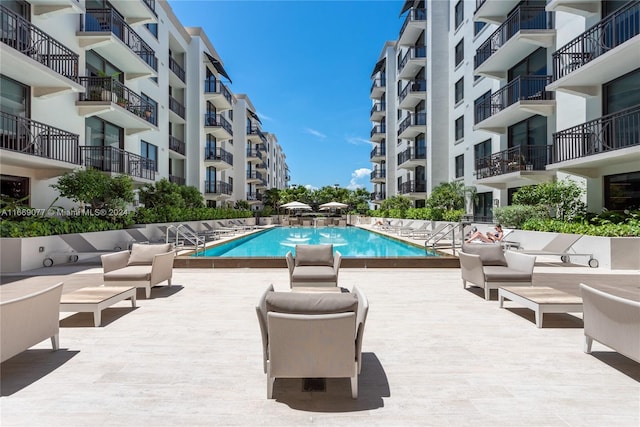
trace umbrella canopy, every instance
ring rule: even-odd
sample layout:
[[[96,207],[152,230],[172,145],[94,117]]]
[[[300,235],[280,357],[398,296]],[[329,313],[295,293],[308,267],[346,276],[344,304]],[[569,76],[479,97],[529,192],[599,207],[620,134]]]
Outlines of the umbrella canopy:
[[[337,209],[343,209],[348,207],[348,205],[343,203],[337,202],[330,202],[321,205],[318,207],[322,210]]]
[[[313,209],[307,204],[296,201],[295,201],[284,204],[280,206],[285,209],[294,210],[298,209],[301,210],[309,210]]]

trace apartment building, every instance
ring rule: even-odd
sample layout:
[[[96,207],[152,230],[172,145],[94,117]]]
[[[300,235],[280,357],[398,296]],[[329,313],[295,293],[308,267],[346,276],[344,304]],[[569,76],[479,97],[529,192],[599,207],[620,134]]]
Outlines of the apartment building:
[[[418,62],[428,68],[446,62],[446,68],[426,72],[427,100],[433,99],[426,111],[426,158],[419,158],[416,141],[415,166],[441,170],[427,175],[426,192],[441,182],[457,181],[476,188],[476,198],[468,208],[478,220],[491,220],[493,207],[511,204],[512,195],[519,187],[568,177],[586,185],[588,210],[598,213],[602,208],[621,209],[640,206],[640,5],[637,1],[604,1],[578,2],[570,0],[507,0],[427,2],[407,1],[401,12],[406,15],[398,40],[385,44],[386,56],[401,55],[412,26],[427,33],[426,56]],[[397,194],[404,194],[400,188],[394,188],[372,173],[375,201]],[[372,131],[374,172],[382,163]],[[446,157],[430,157],[439,145],[447,145]],[[401,71],[387,85],[395,84],[399,89],[406,74]],[[384,173],[388,177],[397,174],[401,163],[391,172],[389,163]],[[399,163],[404,158],[397,152],[389,155],[388,144],[385,161],[396,155]],[[431,92],[444,87],[449,91],[445,97]],[[386,127],[392,126],[396,116],[386,115]],[[371,119],[375,124],[380,115],[372,109]],[[441,128],[437,137],[430,127]],[[448,116],[436,118],[445,109]],[[445,45],[447,52],[438,51]]]
[[[26,198],[32,207],[45,208],[57,197],[49,186],[63,173],[81,168],[90,167],[112,174],[127,174],[139,186],[165,178],[175,183],[199,188],[210,206],[238,200],[255,200],[260,192],[272,185],[286,186],[287,180],[265,181],[265,187],[248,187],[245,179],[247,139],[244,121],[239,123],[243,130],[234,135],[234,110],[247,96],[236,98],[225,82],[232,83],[215,48],[201,28],[183,27],[165,0],[3,0],[0,6],[0,158],[2,194],[17,199]],[[269,152],[264,153],[265,159],[282,169],[271,173],[287,177],[285,156],[276,149],[277,161],[268,158]],[[273,145],[279,147],[274,136]]]

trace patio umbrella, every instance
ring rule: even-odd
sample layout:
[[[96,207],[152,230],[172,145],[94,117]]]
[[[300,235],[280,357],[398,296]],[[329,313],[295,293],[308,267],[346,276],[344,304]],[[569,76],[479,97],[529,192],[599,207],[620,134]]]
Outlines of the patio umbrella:
[[[307,204],[296,201],[294,201],[281,205],[281,207],[290,210],[312,210],[311,206]]]
[[[319,206],[320,210],[339,209],[343,209],[348,207],[348,205],[343,203],[337,202],[328,202],[330,203],[326,203]]]

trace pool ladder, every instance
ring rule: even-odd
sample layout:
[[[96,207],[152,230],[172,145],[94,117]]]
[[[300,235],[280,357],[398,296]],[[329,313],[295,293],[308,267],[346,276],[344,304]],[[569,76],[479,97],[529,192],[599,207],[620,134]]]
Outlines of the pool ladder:
[[[171,225],[167,228],[165,236],[166,236],[166,243],[170,243],[171,237],[172,237],[170,231],[174,230],[174,245],[176,248],[181,247],[185,247],[185,243],[187,243],[195,248],[195,255],[197,256],[202,247],[202,254],[204,254],[206,247],[205,242],[205,238],[197,235],[187,228],[185,224],[180,224],[177,226]]]

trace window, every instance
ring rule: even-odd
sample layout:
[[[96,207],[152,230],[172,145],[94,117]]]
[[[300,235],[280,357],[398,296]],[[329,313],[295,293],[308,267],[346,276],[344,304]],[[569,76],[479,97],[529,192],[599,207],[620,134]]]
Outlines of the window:
[[[486,119],[491,116],[491,91],[487,91],[482,95],[474,101],[474,125]]]
[[[454,28],[458,28],[462,23],[464,19],[464,4],[463,0],[459,0],[457,4],[455,6],[455,10],[454,15],[455,23]]]
[[[4,199],[5,195],[15,200],[22,200],[23,205],[30,205],[30,201],[28,197],[30,194],[30,179],[26,177],[7,175],[0,175],[0,189]]]
[[[474,221],[491,222],[493,214],[492,215],[493,205],[493,192],[486,192],[484,193],[478,193],[475,198],[474,203]]]
[[[145,24],[145,26],[152,35],[157,39],[158,37],[158,24],[156,23],[147,23],[149,24]]]
[[[479,159],[481,159],[490,156],[491,152],[491,139],[489,139],[475,145],[474,148],[474,159],[477,163]]]
[[[621,77],[607,83],[603,84],[603,107],[604,115],[615,113],[630,107],[640,104],[640,86],[638,82],[640,78],[640,70],[636,70]]]
[[[124,141],[124,129],[116,126],[95,116],[85,119],[86,132],[85,141],[86,145],[96,147],[104,147],[108,146],[123,149]]]
[[[148,159],[149,161],[144,163],[143,166],[146,169],[154,170],[154,171],[158,172],[158,151],[157,146],[141,140],[141,157]]]
[[[464,155],[460,155],[455,157],[455,178],[459,178],[464,176]]]
[[[455,47],[455,66],[457,66],[463,61],[464,57],[464,39],[462,39]]]
[[[464,78],[459,79],[455,84],[455,102],[456,104],[464,99]]]
[[[621,174],[604,176],[604,193],[605,197],[604,204],[608,210],[622,210],[640,207],[640,172],[630,172]]]
[[[508,127],[508,148],[519,146],[523,148],[526,146],[543,146],[547,145],[547,117],[537,115]]]
[[[217,141],[215,136],[211,135],[212,134],[207,134],[206,138],[205,153],[205,159],[210,160],[214,159],[216,154]]]
[[[461,140],[464,136],[464,116],[462,116],[455,120],[455,139],[456,141]]]
[[[486,25],[486,22],[476,21],[474,23],[474,36],[478,34]]]
[[[30,115],[29,108],[30,92],[30,88],[16,81],[4,76],[0,76],[0,111],[17,116],[28,118]],[[0,126],[1,132],[12,132],[6,127],[10,127],[8,120],[2,120]]]

